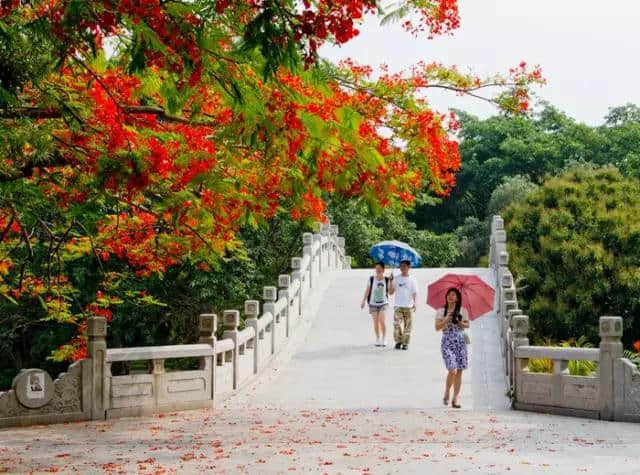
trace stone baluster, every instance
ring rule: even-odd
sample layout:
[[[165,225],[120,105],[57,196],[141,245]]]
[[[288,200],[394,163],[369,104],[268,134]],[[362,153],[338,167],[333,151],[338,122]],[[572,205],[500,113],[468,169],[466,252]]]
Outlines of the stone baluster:
[[[344,269],[345,267],[346,250],[345,249],[346,244],[345,242],[345,238],[339,235],[338,240],[338,265],[339,269]]]
[[[518,382],[517,377],[519,372],[528,364],[528,360],[516,360],[515,355],[517,346],[528,346],[529,344],[528,334],[529,330],[529,317],[526,315],[517,315],[513,317],[513,352],[511,356],[511,363],[513,370],[513,386],[517,396],[517,386]]]
[[[199,315],[199,336],[198,343],[208,344],[213,347],[215,347],[216,339],[215,333],[217,328],[217,315],[213,313],[206,314],[204,313]]]
[[[327,241],[323,250],[322,262],[323,264],[323,269],[330,268],[331,259],[330,244],[331,237],[330,230],[330,223],[322,223],[320,235],[324,237]]]
[[[156,408],[157,407],[163,406],[168,403],[169,397],[168,398],[167,386],[165,380],[165,361],[163,357],[158,359],[152,359],[149,373],[153,376],[153,385],[154,389],[153,394]]]
[[[616,381],[615,375],[616,361],[623,356],[623,346],[621,340],[623,332],[623,321],[621,317],[615,316],[601,316],[599,322],[599,331],[601,339],[600,345],[599,368],[600,387],[599,391],[600,405],[600,419],[613,421],[616,413],[616,395],[615,384],[622,385],[622,380]]]
[[[288,338],[290,334],[290,323],[291,325],[290,310],[291,297],[289,294],[289,289],[291,282],[291,276],[287,274],[281,274],[278,278],[279,291],[278,292],[278,299],[283,298],[286,300],[287,304],[284,310],[286,337]]]
[[[508,317],[508,326],[507,331],[503,339],[503,343],[505,362],[505,371],[512,386],[514,383],[514,356],[511,351],[511,344],[514,338],[513,327],[513,318],[517,315],[522,315],[522,309],[510,309]]]
[[[248,300],[244,302],[245,324],[247,328],[253,328],[255,334],[252,345],[247,347],[253,348],[254,363],[253,361],[253,373],[257,374],[259,369],[260,355],[260,343],[259,341],[260,337],[258,329],[258,320],[260,308],[260,303],[256,300]]]
[[[105,412],[108,408],[107,406],[108,396],[105,382],[109,374],[105,374],[106,364],[106,354],[107,348],[106,343],[107,327],[107,323],[105,318],[101,316],[92,316],[87,319],[87,334],[88,338],[87,347],[87,351],[91,366],[91,420],[101,420],[105,419]]]
[[[303,233],[303,258],[308,255],[310,259],[308,269],[308,278],[304,280],[308,280],[308,287],[311,288],[313,287],[313,260],[312,247],[314,240],[314,235],[311,233]],[[291,266],[296,269],[293,265]],[[298,266],[298,271],[300,268]]]
[[[504,295],[505,290],[513,287],[514,285],[513,277],[509,269],[505,267],[501,267],[498,272],[499,282],[498,288],[499,292],[498,301],[501,305],[499,305],[497,309],[497,313],[503,318],[504,318],[502,304],[505,300]]]
[[[308,285],[307,282],[310,278],[310,273],[308,274],[306,279],[303,280],[303,273],[301,269],[302,258],[292,258],[291,266],[292,270],[291,277],[292,281],[296,279],[300,281],[300,285],[298,291],[297,314],[298,316],[302,315],[303,294],[304,294],[306,286]]]
[[[223,313],[223,325],[224,329],[223,336],[223,340],[228,338],[233,341],[234,345],[232,352],[233,378],[233,389],[237,389],[239,380],[239,356],[238,333],[238,328],[240,321],[239,310],[225,310]]]
[[[496,233],[504,229],[504,222],[501,216],[496,215],[492,217],[491,230],[490,246],[489,257],[489,262],[492,267],[497,270],[498,264],[498,253],[496,253]]]
[[[330,225],[330,239],[331,237],[330,245],[332,253],[330,266],[334,268],[334,269],[338,268],[339,257],[338,244],[338,239],[339,229],[338,225]]]
[[[207,344],[213,348],[214,353],[211,359],[211,399],[213,399],[215,392],[216,371],[217,359],[215,353],[216,338],[215,334],[217,327],[217,315],[212,313],[207,314],[200,314],[198,318],[198,322],[199,336],[198,343]],[[200,361],[200,369],[202,370],[206,369],[206,358],[202,358]]]
[[[276,322],[275,303],[277,296],[277,291],[276,287],[272,286],[265,286],[263,289],[263,300],[265,301],[263,305],[263,311],[268,312],[272,314],[273,318],[271,325],[271,355],[275,354],[275,349],[276,341],[275,337],[276,331]]]
[[[313,233],[313,241],[318,243],[318,247],[317,256],[312,254],[312,273],[315,272],[314,266],[313,264],[317,261],[316,266],[317,264],[317,275],[321,274],[323,270],[323,251],[321,241],[321,233]],[[315,283],[315,277],[314,280]]]

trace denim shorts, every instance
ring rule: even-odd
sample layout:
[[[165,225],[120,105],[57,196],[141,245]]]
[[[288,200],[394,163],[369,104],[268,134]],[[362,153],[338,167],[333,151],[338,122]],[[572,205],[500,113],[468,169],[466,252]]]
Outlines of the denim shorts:
[[[369,304],[369,313],[372,315],[376,314],[379,312],[386,312],[389,306],[388,304],[379,305],[375,305]]]

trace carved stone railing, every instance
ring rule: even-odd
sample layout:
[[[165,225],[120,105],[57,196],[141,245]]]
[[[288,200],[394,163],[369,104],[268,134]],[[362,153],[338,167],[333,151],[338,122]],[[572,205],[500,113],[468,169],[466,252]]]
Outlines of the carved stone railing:
[[[598,349],[529,346],[529,318],[519,309],[516,286],[508,265],[507,238],[502,218],[494,215],[491,227],[489,265],[494,269],[496,277],[496,310],[501,322],[499,326],[507,385],[510,389],[515,409],[609,420],[630,421],[640,422],[640,373],[633,363],[622,357],[623,349],[621,339],[623,326],[621,317],[600,317],[599,326],[601,341]],[[571,376],[568,369],[569,361],[585,361],[597,361],[597,371],[591,376]],[[529,370],[529,362],[531,358],[552,360],[553,364],[553,373],[534,373]]]
[[[303,315],[312,310],[309,300],[334,271],[351,268],[351,258],[345,255],[345,239],[338,236],[338,227],[324,223],[319,225],[318,233],[304,233],[302,256],[291,259],[292,273],[278,276],[278,287],[264,287],[262,306],[259,300],[247,300],[244,305],[245,327],[240,331],[240,311],[226,309],[223,314],[223,332],[221,340],[216,338],[217,318],[216,314],[200,314],[199,319],[199,340],[197,344],[168,346],[108,349],[106,344],[107,326],[104,317],[89,317],[88,322],[88,357],[73,364],[53,382],[45,371],[34,369],[24,370],[14,378],[12,390],[0,393],[0,427],[134,416],[152,413],[209,407],[248,383],[266,367],[295,331]],[[197,368],[185,370],[170,370],[166,360],[186,359],[197,360]],[[146,369],[120,375],[112,371],[115,365],[133,367],[146,365]]]

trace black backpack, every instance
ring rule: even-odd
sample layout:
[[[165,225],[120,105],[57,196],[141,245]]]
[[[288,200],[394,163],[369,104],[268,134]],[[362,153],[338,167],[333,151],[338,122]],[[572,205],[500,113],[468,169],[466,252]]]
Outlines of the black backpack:
[[[370,276],[369,281],[369,289],[366,300],[368,304],[370,301],[371,294],[374,280],[374,276]],[[388,299],[389,293],[389,277],[385,276],[384,275],[385,285],[386,295]]]

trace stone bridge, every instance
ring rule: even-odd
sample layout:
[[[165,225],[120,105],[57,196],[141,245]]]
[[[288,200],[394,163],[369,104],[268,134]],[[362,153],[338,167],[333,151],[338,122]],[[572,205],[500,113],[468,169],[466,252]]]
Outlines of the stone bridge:
[[[638,473],[640,464],[640,431],[634,422],[640,421],[640,374],[621,354],[619,318],[601,317],[601,346],[593,350],[532,347],[527,340],[528,318],[519,311],[501,218],[493,218],[489,268],[411,270],[419,284],[419,300],[409,351],[375,347],[370,316],[358,306],[370,270],[352,270],[336,227],[323,226],[319,233],[305,235],[303,256],[292,260],[292,272],[279,278],[278,287],[265,287],[262,301],[248,300],[243,310],[246,324],[240,328],[240,311],[228,310],[222,316],[223,333],[216,338],[217,317],[212,314],[200,315],[200,341],[189,346],[107,349],[105,321],[91,318],[89,358],[75,363],[54,381],[36,368],[17,375],[13,390],[0,394],[0,429],[0,472],[22,472],[261,473],[426,473],[472,472],[477,473]],[[447,272],[475,274],[496,288],[496,310],[471,322],[470,369],[464,373],[460,410],[442,406],[445,373],[439,351],[439,336],[434,330],[434,310],[425,305],[427,285]],[[566,362],[577,359],[598,360],[599,370],[593,377],[569,376]],[[526,362],[533,357],[546,357],[554,361],[554,374],[529,373]],[[147,370],[118,374],[113,367],[120,362],[148,362]],[[172,371],[168,360],[187,357],[196,363],[190,370]]]

